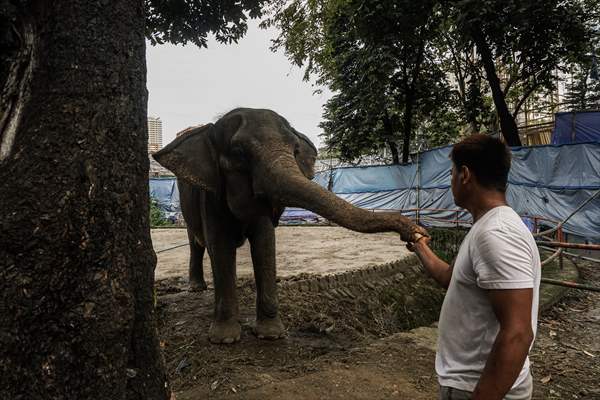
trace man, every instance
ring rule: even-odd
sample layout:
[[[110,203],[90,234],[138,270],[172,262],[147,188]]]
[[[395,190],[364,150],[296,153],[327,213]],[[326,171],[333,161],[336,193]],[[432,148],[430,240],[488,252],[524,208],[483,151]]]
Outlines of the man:
[[[435,255],[429,247],[430,238],[423,236],[407,246],[416,253],[428,273],[442,286],[448,289],[440,314],[438,348],[436,356],[436,370],[440,387],[440,399],[480,399],[490,400],[501,399],[518,400],[531,398],[532,384],[528,354],[535,335],[537,324],[538,298],[541,270],[540,259],[535,240],[518,215],[507,205],[505,194],[510,163],[510,151],[501,141],[485,135],[474,135],[453,146],[451,157],[453,166],[451,184],[455,203],[469,211],[473,218],[473,225],[462,243],[454,264],[450,266]]]

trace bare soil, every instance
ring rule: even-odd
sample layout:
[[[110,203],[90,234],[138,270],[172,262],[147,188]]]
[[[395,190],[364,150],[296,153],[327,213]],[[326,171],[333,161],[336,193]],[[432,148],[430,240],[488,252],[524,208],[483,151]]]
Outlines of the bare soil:
[[[254,286],[251,280],[241,279],[238,289],[243,333],[240,342],[229,346],[209,344],[207,334],[212,317],[213,292],[195,293],[186,292],[184,281],[164,280],[158,283],[158,309],[161,315],[160,334],[171,382],[178,399],[221,398],[315,399],[323,396],[333,399],[429,399],[436,388],[425,383],[433,378],[433,346],[436,339],[424,340],[421,334],[418,339],[407,336],[395,336],[398,331],[421,324],[429,325],[436,319],[443,296],[421,272],[407,266],[393,278],[369,279],[368,287],[352,281],[353,275],[344,275],[343,285],[331,290],[319,290],[316,279],[305,275],[303,280],[280,280],[280,307],[282,319],[288,329],[287,338],[276,341],[260,341],[251,332],[254,319]],[[420,294],[420,299],[405,295],[398,299],[389,289],[396,285],[400,294]],[[429,328],[428,336],[435,335],[435,329]]]
[[[539,320],[538,335],[531,355],[534,377],[534,399],[600,399],[600,293],[569,290],[562,300],[544,313]],[[578,263],[582,281],[600,288],[600,264],[590,264]]]
[[[254,287],[248,258],[240,257],[238,270],[242,276],[238,289],[243,333],[240,343],[228,346],[211,345],[206,338],[212,315],[213,292],[193,293],[186,292],[187,248],[172,250],[183,254],[167,257],[169,252],[159,255],[157,290],[161,340],[173,389],[178,400],[206,398],[213,399],[432,399],[437,398],[437,383],[434,368],[435,346],[437,331],[434,323],[442,296],[420,270],[406,262],[399,273],[381,275],[376,268],[365,270],[365,265],[392,261],[405,252],[396,235],[358,235],[340,228],[326,227],[278,227],[278,260],[281,314],[289,333],[285,339],[271,342],[258,340],[251,333],[254,316]],[[534,399],[600,399],[600,294],[570,290],[566,297],[540,317],[538,336],[531,355],[535,385]],[[156,250],[185,241],[185,232],[162,230],[153,234]],[[341,287],[323,289],[312,282],[324,282],[306,271],[345,276]],[[583,281],[600,286],[600,266],[579,265]],[[389,257],[381,261],[370,261],[376,257]],[[283,251],[288,262],[282,262]],[[339,275],[350,268],[353,272]],[[303,247],[298,249],[300,237]],[[352,257],[348,252],[359,253]]]

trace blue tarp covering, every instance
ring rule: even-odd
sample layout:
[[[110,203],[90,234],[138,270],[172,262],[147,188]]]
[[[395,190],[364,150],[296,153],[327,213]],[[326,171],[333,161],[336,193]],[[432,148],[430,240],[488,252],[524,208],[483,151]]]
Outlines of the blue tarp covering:
[[[180,205],[179,194],[175,178],[150,178],[149,187],[150,197],[156,201],[158,206],[164,213],[166,218],[176,220],[180,215]]]
[[[600,112],[561,112],[555,114],[555,126],[552,135],[552,144],[565,144],[572,143],[595,142],[600,141]]]
[[[544,217],[557,221],[564,219],[578,206],[600,189],[600,142],[555,146],[520,147],[512,149],[513,158],[507,194],[509,203],[519,214]],[[451,164],[449,157],[451,147],[447,146],[422,153],[419,157],[419,173],[417,173],[417,163],[396,166],[334,169],[331,173],[334,179],[332,191],[354,204],[363,208],[384,210],[433,209],[457,209],[450,190]],[[593,201],[567,223],[564,228],[567,232],[594,239],[600,238],[600,198]],[[445,219],[469,219],[468,213],[444,212],[423,210],[419,215]],[[426,224],[441,226],[450,224],[446,222],[427,220]]]
[[[600,188],[600,143],[557,145],[512,148],[513,161],[509,177],[507,196],[510,205],[522,216],[538,216],[560,221],[566,217]],[[451,164],[449,156],[452,147],[448,146],[421,153],[417,162],[405,165],[339,168],[317,174],[313,180],[326,189],[331,179],[333,192],[358,207],[381,210],[438,209],[456,210],[450,188]],[[600,237],[600,196],[589,204],[565,224],[564,231],[597,241]],[[150,179],[151,194],[172,211],[178,210],[178,195],[175,180]],[[465,212],[423,210],[419,216],[443,219],[468,219],[469,215]],[[316,216],[308,211],[295,208],[286,210],[281,220],[313,220]],[[426,219],[426,225],[447,226],[452,223]]]

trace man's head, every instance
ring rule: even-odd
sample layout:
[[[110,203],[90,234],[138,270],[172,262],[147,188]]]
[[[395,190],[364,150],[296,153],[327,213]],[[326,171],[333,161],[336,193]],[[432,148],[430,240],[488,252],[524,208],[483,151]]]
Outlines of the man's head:
[[[505,194],[511,160],[510,151],[504,143],[497,139],[486,135],[478,134],[469,137],[454,146],[450,155],[453,164],[452,173],[452,191],[456,205],[466,207],[468,202],[476,200],[479,193],[494,192]]]

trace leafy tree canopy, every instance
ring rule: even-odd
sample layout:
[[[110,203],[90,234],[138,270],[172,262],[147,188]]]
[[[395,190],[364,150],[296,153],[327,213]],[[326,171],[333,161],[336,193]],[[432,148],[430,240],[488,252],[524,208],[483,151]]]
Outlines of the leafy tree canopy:
[[[555,89],[557,71],[566,69],[569,64],[579,59],[589,49],[590,31],[586,23],[588,18],[583,2],[576,0],[559,1],[555,0],[541,2],[533,0],[462,0],[457,2],[454,9],[456,25],[461,33],[461,38],[464,44],[468,45],[474,42],[475,31],[481,32],[493,58],[495,69],[503,81],[502,93],[508,102],[514,118],[527,98],[537,90],[550,90]],[[487,62],[482,58],[481,63]]]
[[[336,94],[326,107],[324,129],[328,139],[349,157],[366,152],[370,142],[372,151],[384,143],[402,138],[404,142],[420,128],[427,134],[448,133],[452,136],[467,123],[474,132],[497,121],[508,144],[520,144],[515,118],[525,101],[537,93],[553,89],[556,82],[556,72],[576,60],[588,49],[594,19],[591,4],[598,0],[554,0],[542,2],[534,0],[465,0],[412,2],[408,1],[364,0],[274,0],[263,26],[275,25],[282,33],[273,44],[273,49],[283,49],[293,63],[305,68],[305,79],[315,75],[318,83],[328,85]],[[490,115],[490,105],[494,102],[497,118]],[[396,128],[386,131],[386,117]],[[458,124],[448,124],[448,118],[458,117]],[[448,85],[448,76],[453,82],[453,88]],[[431,118],[442,118],[439,124]]]
[[[398,142],[403,141],[402,151],[403,161],[407,160],[411,140],[414,136],[414,128],[437,108],[443,107],[450,96],[446,76],[436,63],[436,49],[430,44],[438,32],[440,10],[435,1],[393,1],[331,0],[319,2],[308,1],[274,2],[274,12],[264,25],[276,25],[283,33],[274,43],[274,49],[283,47],[292,62],[305,68],[305,80],[314,75],[318,83],[327,85],[335,94],[325,106],[323,127],[326,144],[337,152],[344,161],[352,161],[385,148],[390,148],[394,162],[399,162]]]
[[[566,85],[565,106],[569,111],[600,110],[600,80],[593,72],[593,58],[590,61],[582,63],[574,67],[575,69]]]
[[[190,42],[200,47],[206,47],[208,33],[213,33],[218,41],[222,43],[229,43],[236,42],[247,32],[247,19],[260,17],[262,13],[262,8],[269,0],[145,0],[146,12],[146,36],[153,45],[166,43],[183,44]]]

